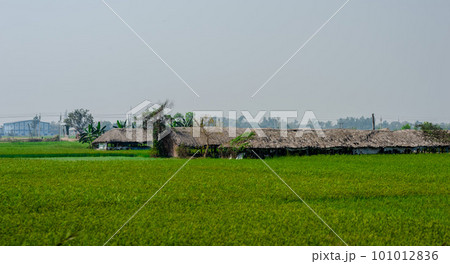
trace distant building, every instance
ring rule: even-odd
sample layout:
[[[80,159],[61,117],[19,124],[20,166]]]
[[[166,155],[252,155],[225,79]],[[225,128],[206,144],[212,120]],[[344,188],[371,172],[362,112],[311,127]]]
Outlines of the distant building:
[[[3,126],[3,136],[19,136],[23,137],[32,136],[38,137],[47,136],[51,136],[50,129],[50,123],[46,122],[39,122],[36,124],[34,120],[27,120],[23,121],[5,123]]]

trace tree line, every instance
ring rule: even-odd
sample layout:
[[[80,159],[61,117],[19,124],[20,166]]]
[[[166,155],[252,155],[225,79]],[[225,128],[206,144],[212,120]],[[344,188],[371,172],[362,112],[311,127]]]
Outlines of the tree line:
[[[337,129],[341,128],[345,129],[372,130],[372,118],[363,116],[358,118],[354,117],[339,118],[337,122],[327,121],[318,121],[322,129]],[[94,125],[94,118],[88,109],[77,109],[67,115],[69,116],[64,121],[68,127],[73,127],[77,133],[82,133],[90,124]],[[194,117],[192,112],[188,112],[184,114],[178,113],[171,115],[164,115],[164,122],[169,124],[172,127],[192,127],[194,122]],[[386,121],[376,123],[376,129],[387,129],[391,130],[412,129],[420,129],[420,126],[427,122],[421,122],[417,121],[413,123],[404,121],[394,121],[390,122]],[[250,123],[243,116],[239,116],[236,120],[232,122],[227,118],[224,117],[223,120],[216,120],[216,123],[221,123],[225,127],[235,123],[237,128],[248,128],[252,127]],[[259,127],[264,128],[280,128],[280,123],[277,118],[264,117],[258,124]],[[100,121],[101,127],[105,127],[105,131],[120,127],[125,127],[127,126],[126,122],[118,120],[115,124],[109,121]],[[52,133],[57,134],[59,133],[59,126],[57,122],[52,122],[50,128]],[[299,127],[299,120],[295,120],[288,123],[288,128],[293,129]],[[450,123],[440,123],[435,125],[445,130],[450,130]],[[136,127],[135,123],[131,124],[128,124],[129,127]],[[151,113],[146,113],[147,116],[151,116]]]

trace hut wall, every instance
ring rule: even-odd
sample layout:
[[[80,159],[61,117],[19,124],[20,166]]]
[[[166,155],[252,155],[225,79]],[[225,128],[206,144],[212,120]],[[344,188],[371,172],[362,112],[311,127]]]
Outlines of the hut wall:
[[[107,150],[108,144],[106,143],[100,143],[97,145],[97,149],[100,150]]]
[[[354,156],[355,155],[366,154],[378,154],[380,153],[380,149],[376,148],[357,148],[353,149],[353,151]]]
[[[409,150],[408,148],[400,147],[388,147],[384,148],[384,153],[391,154],[403,154],[409,152],[408,150]]]
[[[169,135],[162,139],[162,144],[165,151],[169,157],[178,157],[177,149],[178,145],[175,143],[173,138]]]

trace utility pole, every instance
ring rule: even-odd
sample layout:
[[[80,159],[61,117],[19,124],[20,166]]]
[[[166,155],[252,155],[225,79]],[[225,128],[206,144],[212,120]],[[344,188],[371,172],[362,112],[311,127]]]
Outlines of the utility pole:
[[[67,128],[67,124],[64,125],[64,130],[63,132],[65,136],[65,137],[69,138],[69,129]],[[65,112],[64,119],[65,121],[68,117],[68,110],[66,109]]]
[[[40,126],[41,114],[39,114],[38,119],[38,138],[40,138],[41,132],[40,134],[41,130],[40,132]]]
[[[62,115],[60,112],[59,127],[59,141],[61,141],[61,136],[62,122]]]
[[[373,112],[372,115],[372,130],[375,130],[375,116]]]

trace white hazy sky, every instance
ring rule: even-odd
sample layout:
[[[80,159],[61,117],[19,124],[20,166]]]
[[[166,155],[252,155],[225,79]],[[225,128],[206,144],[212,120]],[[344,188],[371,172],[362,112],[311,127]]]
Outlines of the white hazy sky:
[[[76,108],[89,108],[98,120],[118,118],[133,106],[146,99],[153,101],[173,100],[175,111],[213,110],[297,110],[301,113],[311,109],[321,121],[348,116],[368,116],[373,112],[387,120],[427,120],[437,122],[450,122],[449,108],[450,90],[450,0],[353,0],[288,64],[253,98],[249,98],[346,0],[284,0],[280,1],[244,0],[213,1],[209,0],[129,0],[106,0],[156,51],[171,66],[199,93],[198,99],[100,0],[7,0],[0,0],[0,123],[14,119],[30,118],[36,113],[42,113],[45,119],[56,118],[59,113]]]

